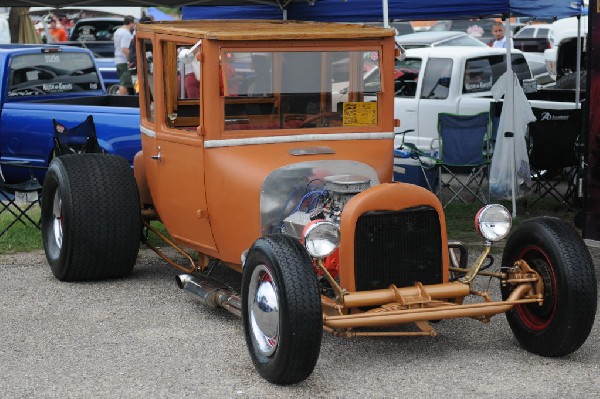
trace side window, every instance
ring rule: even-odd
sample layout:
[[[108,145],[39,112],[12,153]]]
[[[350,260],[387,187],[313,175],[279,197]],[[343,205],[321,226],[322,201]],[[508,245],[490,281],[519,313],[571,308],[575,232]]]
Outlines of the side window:
[[[423,79],[421,95],[421,99],[445,99],[448,97],[453,65],[452,59],[442,58],[430,58],[427,63]]]
[[[400,97],[415,97],[417,92],[417,87],[419,74],[422,64],[422,60],[418,58],[408,58],[401,61],[396,60],[394,74],[395,72],[395,96]]]
[[[148,39],[138,39],[138,48],[140,52],[140,56],[138,59],[139,66],[138,77],[142,77],[140,91],[143,92],[143,104],[139,104],[144,108],[146,117],[149,121],[154,122],[154,74],[153,53],[152,42]],[[141,73],[143,71],[146,73]]]
[[[490,64],[490,59],[486,58],[479,58],[475,59],[467,60],[465,67],[465,70],[463,86],[463,93],[472,93],[483,92],[491,90],[493,83],[492,67]]]
[[[166,122],[167,126],[178,128],[185,130],[194,131],[200,123],[199,103],[200,91],[200,74],[201,76],[200,63],[196,59],[195,54],[190,53],[192,45],[170,42],[164,42],[162,46],[164,65],[165,108]]]

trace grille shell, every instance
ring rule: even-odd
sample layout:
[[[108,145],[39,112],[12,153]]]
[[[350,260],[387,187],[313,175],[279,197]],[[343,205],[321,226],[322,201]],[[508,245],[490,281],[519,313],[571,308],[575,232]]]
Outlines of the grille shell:
[[[357,220],[355,235],[355,252],[354,257],[356,290],[361,291],[387,288],[391,284],[401,287],[414,285],[416,281],[425,284],[434,284],[443,282],[443,270],[442,241],[440,219],[435,209],[429,206],[419,206],[397,211],[371,211],[363,213]]]

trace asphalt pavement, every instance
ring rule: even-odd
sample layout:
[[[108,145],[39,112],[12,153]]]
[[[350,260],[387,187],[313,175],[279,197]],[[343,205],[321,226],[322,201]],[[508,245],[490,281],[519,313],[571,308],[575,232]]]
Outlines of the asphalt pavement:
[[[184,397],[231,398],[243,397],[264,398],[594,398],[600,397],[600,333],[598,318],[586,343],[576,352],[564,358],[545,358],[530,354],[519,347],[503,315],[495,316],[488,325],[469,319],[443,321],[434,325],[440,334],[436,337],[337,338],[324,333],[320,358],[310,379],[294,386],[280,387],[267,383],[255,372],[245,345],[241,320],[225,311],[209,309],[175,286],[176,272],[149,250],[143,250],[133,273],[125,279],[87,283],[62,283],[53,277],[41,250],[23,254],[0,255],[0,397],[5,398],[176,398]],[[600,250],[592,249],[595,258],[600,260]],[[600,276],[600,262],[596,261],[596,274]],[[490,289],[497,294],[496,282]]]

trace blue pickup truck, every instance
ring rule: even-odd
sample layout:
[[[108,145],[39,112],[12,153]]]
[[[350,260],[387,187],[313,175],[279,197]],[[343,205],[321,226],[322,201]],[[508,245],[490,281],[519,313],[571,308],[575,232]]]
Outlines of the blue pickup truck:
[[[123,156],[132,164],[135,153],[141,149],[139,126],[139,105],[137,96],[109,96],[98,68],[90,50],[68,46],[36,45],[1,45],[0,53],[0,161],[26,161],[35,166],[47,166],[53,155],[53,118],[68,127],[76,126],[92,114],[94,120],[99,143],[106,152]],[[4,166],[3,175],[8,182],[22,180],[26,172],[21,168],[13,168]],[[37,177],[43,180],[43,169]]]

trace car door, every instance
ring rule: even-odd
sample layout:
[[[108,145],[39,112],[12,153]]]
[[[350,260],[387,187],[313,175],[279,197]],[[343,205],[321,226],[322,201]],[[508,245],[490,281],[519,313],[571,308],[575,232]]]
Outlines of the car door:
[[[148,77],[153,76],[157,88],[150,93],[150,98],[155,99],[154,104],[145,111],[153,121],[156,130],[144,135],[144,154],[149,183],[154,185],[151,189],[154,202],[163,223],[172,238],[189,246],[210,250],[216,250],[209,220],[204,181],[204,137],[198,133],[202,122],[200,116],[200,106],[201,86],[191,65],[178,61],[180,53],[184,50],[189,51],[193,44],[184,42],[159,41],[160,48],[153,51],[154,63],[153,73],[148,73]]]

